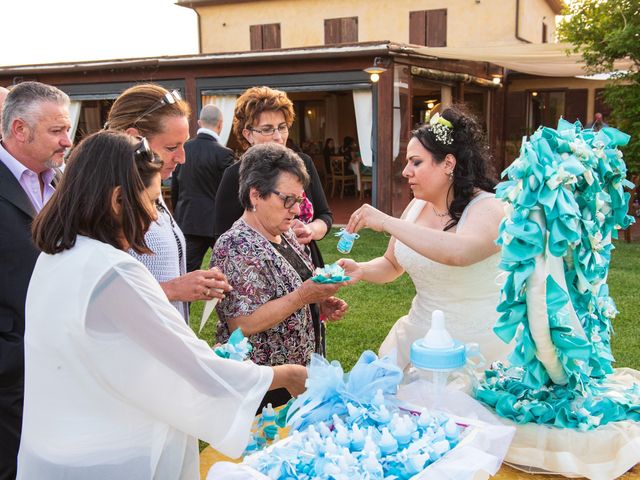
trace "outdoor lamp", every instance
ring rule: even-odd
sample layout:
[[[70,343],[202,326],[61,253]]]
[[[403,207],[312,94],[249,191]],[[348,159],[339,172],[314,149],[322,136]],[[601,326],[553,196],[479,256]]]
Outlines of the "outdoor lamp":
[[[374,59],[373,66],[367,68],[362,71],[369,73],[371,82],[375,83],[379,81],[380,75],[388,69],[382,65],[389,64],[387,60],[380,57],[375,57]]]

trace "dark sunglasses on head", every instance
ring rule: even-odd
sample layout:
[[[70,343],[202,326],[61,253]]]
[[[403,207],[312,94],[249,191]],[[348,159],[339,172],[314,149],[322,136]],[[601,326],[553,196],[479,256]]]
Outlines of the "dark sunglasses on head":
[[[300,196],[292,195],[286,195],[278,191],[273,190],[273,193],[277,195],[281,199],[283,200],[284,206],[286,209],[290,209],[296,204],[300,204],[304,201],[304,197]]]
[[[146,161],[152,163],[162,163],[159,157],[157,157],[151,149],[149,145],[148,140],[144,137],[139,137],[140,143],[136,148],[134,152],[134,158],[139,161]]]
[[[133,123],[134,125],[142,119],[165,105],[169,105],[174,104],[182,100],[182,96],[178,90],[173,90],[166,93],[155,103],[137,118]]]

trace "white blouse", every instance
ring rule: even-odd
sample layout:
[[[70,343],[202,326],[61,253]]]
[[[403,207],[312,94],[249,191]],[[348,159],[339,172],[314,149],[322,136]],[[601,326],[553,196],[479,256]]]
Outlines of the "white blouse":
[[[198,339],[166,297],[156,281],[143,265],[124,252],[92,239],[80,236],[72,249],[56,255],[40,254],[30,283],[26,303],[24,420],[18,463],[18,479],[52,478],[106,480],[117,479],[198,479],[198,438],[205,440],[218,450],[232,457],[240,456],[246,445],[255,411],[272,381],[272,369],[247,362],[239,362],[218,358],[204,341]]]

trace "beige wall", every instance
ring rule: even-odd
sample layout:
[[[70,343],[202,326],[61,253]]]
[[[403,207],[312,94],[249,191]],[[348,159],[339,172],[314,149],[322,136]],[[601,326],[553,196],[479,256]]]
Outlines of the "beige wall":
[[[445,8],[448,10],[447,45],[451,47],[510,44],[520,43],[515,39],[515,0],[297,0],[272,0],[274,1],[246,2],[199,7],[203,53],[245,51],[250,49],[249,26],[258,24],[281,23],[281,48],[324,45],[324,19],[358,16],[358,42],[389,40],[404,43],[409,41],[409,11]],[[553,14],[545,0],[521,0],[521,35],[535,43],[541,42],[542,17],[553,18]],[[550,36],[554,33],[554,21],[548,21]]]
[[[550,44],[555,38],[555,15],[545,0],[520,0],[520,9],[519,16],[520,20],[519,27],[519,36],[533,43],[542,43],[542,27],[543,21],[547,26],[547,40]]]

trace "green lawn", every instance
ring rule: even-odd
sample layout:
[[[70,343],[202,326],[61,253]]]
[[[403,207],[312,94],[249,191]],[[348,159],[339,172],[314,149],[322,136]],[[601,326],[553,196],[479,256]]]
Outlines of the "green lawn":
[[[376,351],[389,329],[397,319],[408,311],[415,291],[410,279],[405,274],[393,283],[381,286],[362,283],[342,289],[338,295],[349,303],[350,310],[342,321],[329,324],[327,339],[328,359],[340,361],[345,371],[349,371],[363,350],[370,349]],[[640,306],[637,290],[640,286],[640,244],[626,244],[618,241],[613,256],[609,278],[610,290],[620,312],[614,323],[615,334],[613,343],[614,355],[617,361],[616,366],[624,366],[640,369],[640,340],[639,327],[634,323],[640,319]],[[383,254],[389,239],[381,234],[369,231],[364,231],[352,250],[351,258],[361,262]],[[332,235],[328,235],[320,244],[326,263],[335,262],[340,256],[336,249],[337,238]],[[215,314],[211,318],[200,337],[212,344],[215,338]],[[192,305],[191,325],[197,332],[202,310],[202,301]]]

